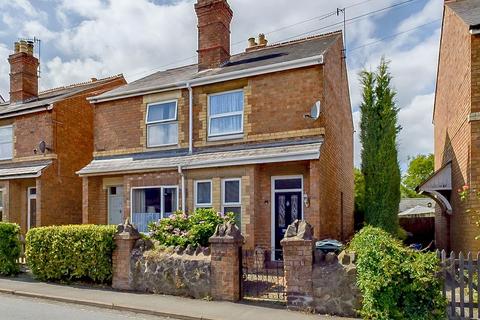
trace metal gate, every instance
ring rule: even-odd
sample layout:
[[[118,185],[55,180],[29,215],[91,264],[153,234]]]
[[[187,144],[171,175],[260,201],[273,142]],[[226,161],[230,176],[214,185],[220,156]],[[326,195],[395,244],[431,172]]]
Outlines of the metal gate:
[[[271,261],[272,250],[266,250],[258,247],[253,250],[242,250],[241,277],[241,290],[243,299],[257,301],[266,301],[286,303],[285,281],[283,261]]]

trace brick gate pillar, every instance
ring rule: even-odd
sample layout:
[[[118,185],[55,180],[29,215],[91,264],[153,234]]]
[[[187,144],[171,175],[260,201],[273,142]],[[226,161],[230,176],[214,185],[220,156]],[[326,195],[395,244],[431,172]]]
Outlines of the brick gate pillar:
[[[281,242],[283,250],[284,268],[287,300],[287,305],[289,309],[313,310],[313,284],[312,280],[313,262],[313,247],[314,243],[313,236],[313,228],[305,221],[297,220],[288,227],[285,237]]]
[[[240,272],[241,264],[241,250],[244,239],[240,231],[234,223],[229,223],[218,226],[213,236],[209,240],[211,247],[211,265],[212,287],[212,298],[216,300],[237,301],[241,299],[241,276]]]
[[[123,225],[119,225],[116,233],[114,237],[115,241],[115,248],[112,257],[113,266],[112,287],[119,290],[131,290],[130,279],[129,281],[130,273],[130,269],[131,253],[137,240],[140,239],[140,234],[134,226],[130,224],[129,219],[127,219]]]

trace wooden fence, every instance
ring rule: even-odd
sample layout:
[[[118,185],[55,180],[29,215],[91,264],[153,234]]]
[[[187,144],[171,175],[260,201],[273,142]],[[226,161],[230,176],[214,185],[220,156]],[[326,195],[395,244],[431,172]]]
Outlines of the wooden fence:
[[[469,252],[467,255],[461,252],[457,255],[452,251],[447,258],[447,253],[444,251],[436,251],[441,261],[441,276],[444,281],[443,296],[448,300],[448,306],[447,310],[449,319],[480,319],[480,301],[479,297],[480,287],[480,252],[475,255]]]

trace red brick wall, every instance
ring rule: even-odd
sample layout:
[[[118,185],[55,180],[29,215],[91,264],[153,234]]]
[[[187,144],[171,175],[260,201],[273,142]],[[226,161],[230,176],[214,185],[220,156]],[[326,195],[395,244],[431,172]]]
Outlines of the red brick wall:
[[[436,237],[437,247],[456,250],[476,250],[480,248],[473,239],[476,235],[476,228],[464,212],[456,191],[462,186],[469,183],[470,141],[470,126],[468,119],[471,109],[471,39],[468,26],[446,6],[445,10],[439,61],[434,117],[435,155],[435,168],[438,169],[448,162],[452,160],[452,184],[453,190],[451,202],[454,208],[454,214],[450,217],[442,215],[437,208],[436,231]],[[449,230],[451,235],[451,244],[449,244]],[[450,219],[451,229],[447,228]]]
[[[48,146],[53,146],[55,142],[54,140],[53,125],[53,111],[37,113],[16,117],[14,120],[14,157],[17,158],[35,156],[34,149],[38,149],[38,145],[42,140],[46,142]],[[50,154],[50,151],[46,152]]]

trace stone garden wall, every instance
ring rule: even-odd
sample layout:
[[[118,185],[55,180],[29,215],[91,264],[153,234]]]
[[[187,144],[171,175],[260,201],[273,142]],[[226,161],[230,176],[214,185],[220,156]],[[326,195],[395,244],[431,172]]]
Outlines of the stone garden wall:
[[[142,240],[138,240],[131,257],[131,289],[137,291],[190,297],[199,299],[211,297],[211,257],[209,248],[198,248],[194,250],[190,248],[185,249],[177,248],[166,248],[161,250],[153,248]]]

